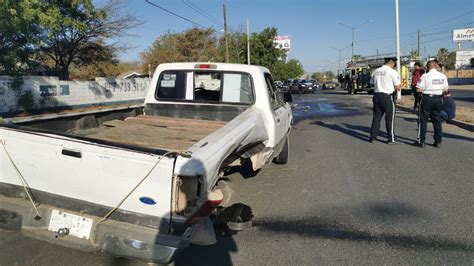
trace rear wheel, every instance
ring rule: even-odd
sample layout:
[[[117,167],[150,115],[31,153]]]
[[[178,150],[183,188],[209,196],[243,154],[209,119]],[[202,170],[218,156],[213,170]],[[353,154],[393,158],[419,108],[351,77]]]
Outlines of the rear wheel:
[[[275,156],[274,162],[277,164],[287,164],[287,163],[289,159],[289,155],[290,151],[289,146],[289,138],[287,135],[285,142],[285,143],[282,150],[278,156],[276,158]]]

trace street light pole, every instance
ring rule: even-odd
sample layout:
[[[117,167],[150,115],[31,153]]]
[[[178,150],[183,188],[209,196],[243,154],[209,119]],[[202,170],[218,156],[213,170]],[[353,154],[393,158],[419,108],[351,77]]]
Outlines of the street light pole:
[[[397,66],[397,71],[400,78],[401,80],[401,70],[400,51],[400,38],[399,19],[399,5],[398,0],[395,0],[395,5],[396,33],[396,38]],[[399,102],[401,99],[401,90],[400,90],[398,91],[397,92],[397,98]]]

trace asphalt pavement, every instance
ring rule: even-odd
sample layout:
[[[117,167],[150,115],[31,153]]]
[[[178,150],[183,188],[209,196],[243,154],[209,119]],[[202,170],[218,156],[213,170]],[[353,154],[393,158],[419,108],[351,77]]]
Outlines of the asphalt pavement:
[[[235,191],[235,199],[252,207],[254,218],[252,228],[234,235],[219,232],[218,243],[212,246],[192,246],[185,250],[175,264],[180,265],[365,265],[437,264],[472,265],[474,261],[474,234],[473,230],[474,212],[474,137],[472,133],[450,125],[443,125],[444,139],[442,148],[438,149],[428,145],[423,149],[409,145],[417,136],[416,118],[413,114],[397,112],[395,126],[400,145],[387,145],[383,135],[378,142],[370,144],[367,140],[371,119],[371,97],[367,95],[349,95],[340,91],[328,91],[310,95],[295,95],[295,121],[290,140],[291,157],[288,165],[269,165],[255,176],[235,173],[228,176]],[[103,253],[84,253],[26,238],[19,233],[0,230],[0,265],[66,265],[145,265],[141,262],[115,258]],[[432,129],[430,125],[427,142],[432,144]]]

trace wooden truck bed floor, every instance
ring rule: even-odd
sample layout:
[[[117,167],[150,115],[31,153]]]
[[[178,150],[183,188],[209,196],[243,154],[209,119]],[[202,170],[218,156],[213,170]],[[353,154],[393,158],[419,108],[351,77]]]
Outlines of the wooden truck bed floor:
[[[225,125],[227,123],[220,121],[199,120],[180,118],[157,116],[143,116],[131,117],[124,120],[113,120],[103,123],[102,127],[91,132],[87,137],[97,139],[117,142],[151,148],[158,148],[168,150],[185,150],[203,138]]]

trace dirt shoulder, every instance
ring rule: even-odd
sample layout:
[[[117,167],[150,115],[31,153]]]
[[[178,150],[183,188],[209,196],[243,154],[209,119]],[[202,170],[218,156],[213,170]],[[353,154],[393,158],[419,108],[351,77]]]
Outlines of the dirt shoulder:
[[[474,124],[474,109],[472,108],[467,107],[463,106],[456,106],[456,118],[454,119],[470,124]],[[398,102],[398,105],[408,108],[413,109],[414,103],[414,99],[412,95],[408,95],[406,96],[402,96],[402,98],[400,102]]]

